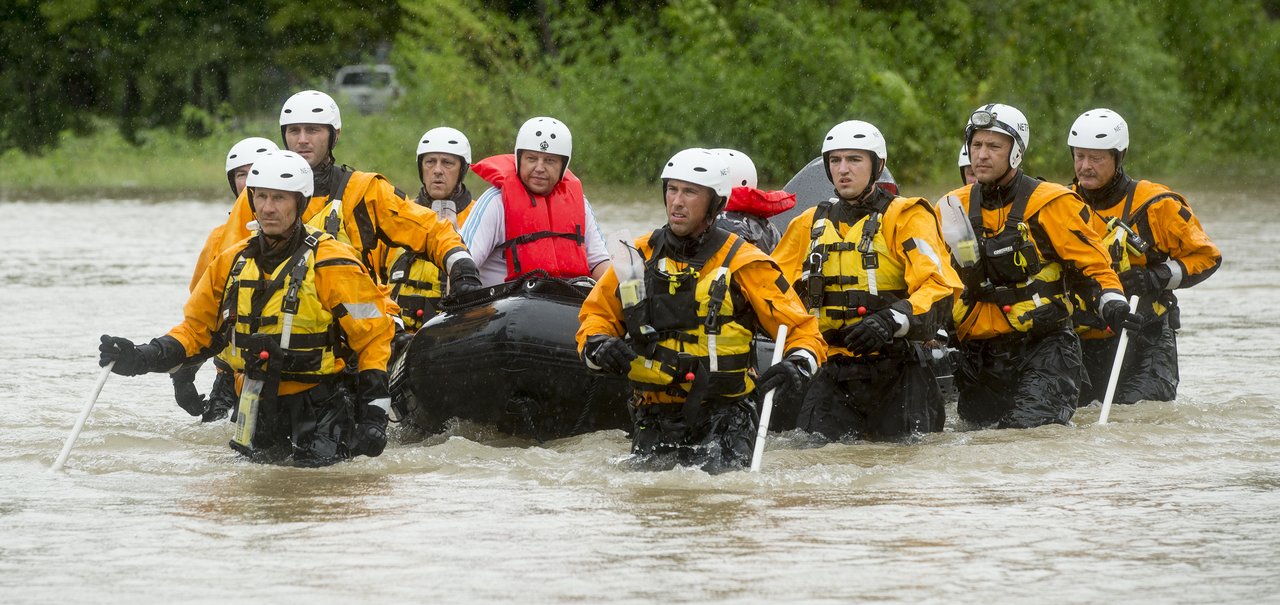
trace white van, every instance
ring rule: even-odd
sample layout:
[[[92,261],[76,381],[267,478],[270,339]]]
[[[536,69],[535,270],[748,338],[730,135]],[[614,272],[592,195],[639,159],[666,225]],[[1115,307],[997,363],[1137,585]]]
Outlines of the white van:
[[[389,108],[401,95],[403,91],[396,80],[394,66],[383,64],[345,66],[338,70],[334,78],[334,91],[342,108],[353,106],[362,113],[382,112]]]

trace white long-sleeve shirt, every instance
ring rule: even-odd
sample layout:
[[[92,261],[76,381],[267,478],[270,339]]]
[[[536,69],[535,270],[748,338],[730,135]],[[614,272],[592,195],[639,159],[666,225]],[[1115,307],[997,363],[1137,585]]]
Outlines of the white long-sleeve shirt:
[[[506,241],[505,214],[501,190],[495,187],[491,187],[480,196],[461,230],[460,234],[479,269],[480,277],[483,287],[502,283],[506,280],[508,268],[505,255],[496,249]],[[594,270],[600,263],[610,260],[603,234],[596,221],[590,204],[584,196],[585,213],[584,235],[588,268]]]

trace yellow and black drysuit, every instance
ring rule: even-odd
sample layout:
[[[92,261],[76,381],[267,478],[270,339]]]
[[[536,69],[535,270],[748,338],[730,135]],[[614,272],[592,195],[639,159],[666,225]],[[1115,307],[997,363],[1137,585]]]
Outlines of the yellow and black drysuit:
[[[634,241],[643,261],[643,277],[620,286],[614,267],[606,271],[579,311],[578,349],[594,369],[586,348],[598,337],[626,337],[638,356],[632,361],[627,375],[635,391],[632,451],[639,457],[698,465],[711,472],[744,466],[750,462],[757,425],[757,414],[753,401],[753,335],[758,328],[775,335],[780,324],[789,327],[783,350],[808,358],[814,368],[826,357],[816,318],[807,314],[772,259],[736,235],[712,226],[700,236],[678,237],[665,226]],[[643,281],[643,297],[635,288]]]
[[[356,423],[363,420],[371,404],[385,407],[388,396],[386,371],[395,325],[387,311],[385,295],[369,276],[353,249],[318,230],[299,224],[286,242],[270,247],[256,234],[215,255],[184,307],[185,320],[158,340],[166,351],[175,347],[180,358],[207,355],[229,343],[235,354],[222,356],[237,374],[237,393],[246,377],[265,381],[257,426],[251,445],[255,458],[280,459],[292,454],[295,463],[305,465],[327,464],[360,453],[381,453],[364,451],[354,438]],[[288,349],[280,349],[285,309],[295,308]],[[357,368],[347,367],[354,358]],[[266,350],[266,362],[259,357]]]
[[[383,286],[389,282],[389,255],[394,247],[404,247],[423,254],[450,275],[456,270],[478,276],[475,265],[454,226],[427,208],[413,203],[379,174],[351,170],[337,164],[331,162],[315,169],[313,196],[302,213],[302,221],[329,234],[340,242],[351,245],[375,282]],[[238,198],[224,227],[219,251],[250,235],[246,225],[253,217],[246,189]],[[196,271],[202,273],[203,267],[197,266]]]
[[[961,353],[956,377],[960,388],[958,412],[962,419],[981,424],[997,423],[1000,428],[1023,428],[1069,422],[1086,376],[1080,357],[1080,344],[1070,322],[1074,309],[1068,290],[1091,293],[1088,302],[1101,309],[1103,301],[1123,301],[1119,279],[1110,266],[1110,258],[1091,223],[1090,211],[1069,188],[1031,178],[1019,170],[1006,186],[973,184],[950,192],[962,202],[977,238],[978,262],[959,271],[965,288],[954,300],[953,317]]]
[[[809,312],[818,318],[819,328],[828,345],[828,361],[815,376],[801,406],[797,427],[832,440],[844,438],[897,439],[920,433],[942,431],[945,418],[945,405],[922,342],[935,340],[938,329],[945,325],[952,297],[963,288],[940,232],[938,219],[926,199],[897,197],[879,187],[859,201],[833,199],[805,212],[791,222],[773,254]],[[846,347],[846,336],[853,327],[878,313],[893,323],[892,339],[872,351],[853,351]]]
[[[1129,404],[1142,400],[1170,401],[1175,398],[1179,378],[1177,362],[1176,331],[1180,328],[1179,311],[1173,290],[1197,285],[1215,272],[1221,263],[1221,253],[1205,232],[1186,199],[1162,185],[1148,181],[1136,181],[1120,171],[1112,182],[1100,189],[1091,191],[1075,185],[1074,189],[1096,213],[1113,263],[1128,296],[1139,295],[1139,305],[1135,310],[1147,320],[1141,330],[1131,335],[1114,397],[1114,403]],[[1104,396],[1119,339],[1093,316],[1086,314],[1077,323],[1082,342],[1083,361],[1093,384],[1081,392],[1080,403],[1085,405]]]
[[[404,248],[395,248],[389,259],[389,282],[392,300],[397,303],[406,332],[412,334],[439,311],[438,303],[444,295],[446,282],[438,265],[431,261],[429,256]],[[449,200],[433,200],[428,197],[424,188],[416,199],[418,205],[429,208],[439,216],[447,215],[442,210],[445,203],[451,206],[456,221],[455,230],[464,223],[471,210],[473,201],[471,194],[464,183],[460,183]]]

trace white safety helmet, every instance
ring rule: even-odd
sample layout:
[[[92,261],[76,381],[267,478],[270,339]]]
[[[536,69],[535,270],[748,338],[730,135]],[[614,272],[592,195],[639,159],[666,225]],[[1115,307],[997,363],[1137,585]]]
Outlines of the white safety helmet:
[[[521,150],[538,151],[563,156],[565,160],[563,169],[567,169],[572,155],[572,134],[566,125],[557,119],[549,117],[534,117],[525,122],[518,131],[514,148],[517,159],[517,169],[519,162],[519,155]]]
[[[971,143],[974,132],[981,130],[993,131],[1011,137],[1014,143],[1009,158],[1010,169],[1015,170],[1019,167],[1029,145],[1030,137],[1029,123],[1021,111],[1011,106],[1002,104],[987,104],[974,111],[969,118],[965,131],[965,142],[967,147]]]
[[[958,161],[958,167],[961,169],[971,166],[972,164],[969,154],[969,148],[968,144],[962,144],[959,154]]]
[[[745,153],[735,150],[724,148],[710,149],[721,158],[729,169],[731,188],[746,187],[754,189],[758,187],[758,177],[756,168],[752,160]]]
[[[1104,108],[1097,108],[1085,112],[1079,116],[1071,126],[1067,142],[1069,147],[1074,148],[1105,150],[1113,150],[1123,155],[1129,146],[1129,133],[1126,121],[1114,111]]]
[[[245,186],[255,188],[259,187],[301,193],[304,205],[314,192],[313,172],[308,162],[298,154],[290,151],[277,151],[264,154],[253,164]]]
[[[823,141],[822,152],[824,159],[829,152],[842,149],[863,150],[874,153],[879,160],[887,160],[887,145],[881,132],[873,125],[867,122],[858,120],[850,120],[838,124],[830,129]]]
[[[678,152],[665,165],[661,175],[664,189],[668,180],[672,179],[679,180],[710,188],[719,199],[708,212],[712,217],[719,212],[720,207],[726,202],[733,188],[729,168],[720,156],[705,148],[690,148]]]
[[[281,111],[279,123],[282,127],[292,124],[306,123],[311,124],[325,124],[337,129],[342,128],[340,112],[337,103],[328,94],[314,90],[305,90],[292,95],[284,104]]]
[[[835,183],[830,171],[829,158],[830,152],[843,149],[868,151],[875,156],[871,178],[863,192],[858,197],[862,197],[873,190],[877,181],[887,165],[887,144],[881,132],[872,124],[859,120],[849,120],[838,124],[829,130],[823,142],[822,149],[823,167],[829,181]],[[875,163],[876,158],[879,162]]]
[[[279,150],[278,146],[268,139],[261,137],[248,137],[232,146],[227,155],[225,166],[227,173],[246,165],[252,164],[265,153]]]
[[[429,130],[422,135],[418,144],[416,154],[420,162],[422,156],[427,153],[439,152],[452,154],[461,157],[466,164],[472,164],[471,146],[467,137],[459,130],[449,127],[438,127]]]

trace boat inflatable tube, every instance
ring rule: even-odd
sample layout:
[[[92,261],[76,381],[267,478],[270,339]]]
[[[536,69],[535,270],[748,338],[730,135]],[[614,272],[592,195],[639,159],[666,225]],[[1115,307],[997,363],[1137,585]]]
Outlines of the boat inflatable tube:
[[[591,289],[590,280],[570,282],[536,271],[497,286],[483,289],[441,302],[444,312],[428,321],[414,336],[406,353],[402,379],[409,392],[399,411],[407,423],[429,432],[440,432],[452,418],[495,426],[501,432],[519,437],[545,441],[601,430],[631,428],[628,407],[631,391],[625,377],[590,371],[577,355],[575,339],[579,308]]]

